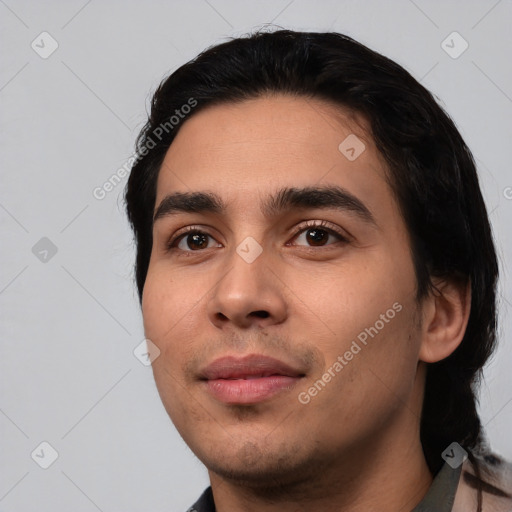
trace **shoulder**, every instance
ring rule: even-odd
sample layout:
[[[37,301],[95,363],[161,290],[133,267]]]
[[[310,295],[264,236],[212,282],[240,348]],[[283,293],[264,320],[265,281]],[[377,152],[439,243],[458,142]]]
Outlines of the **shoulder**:
[[[484,455],[474,456],[474,463],[467,459],[463,464],[459,483],[452,512],[469,512],[478,510],[478,494],[481,493],[482,501],[482,512],[512,512],[512,463],[494,454],[488,453]]]

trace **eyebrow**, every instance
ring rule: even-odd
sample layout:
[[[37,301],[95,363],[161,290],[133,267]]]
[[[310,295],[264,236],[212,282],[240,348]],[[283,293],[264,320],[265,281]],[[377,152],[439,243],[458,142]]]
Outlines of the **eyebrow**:
[[[314,209],[331,209],[355,214],[360,220],[378,227],[375,219],[368,207],[359,199],[342,187],[336,186],[322,186],[299,188],[289,187],[283,188],[268,197],[260,206],[263,215],[267,218],[275,217],[289,210]],[[177,192],[165,196],[154,213],[153,223],[162,218],[182,213],[200,213],[223,214],[227,209],[226,203],[216,193],[196,191],[197,192]]]

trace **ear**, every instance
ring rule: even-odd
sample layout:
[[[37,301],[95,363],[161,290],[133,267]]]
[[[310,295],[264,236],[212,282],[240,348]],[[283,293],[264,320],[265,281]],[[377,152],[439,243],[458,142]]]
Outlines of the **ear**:
[[[422,340],[419,355],[420,360],[429,363],[441,361],[454,352],[461,342],[465,333],[470,313],[471,299],[471,286],[469,282],[465,283],[455,280],[434,280],[435,289],[425,300],[423,306]]]

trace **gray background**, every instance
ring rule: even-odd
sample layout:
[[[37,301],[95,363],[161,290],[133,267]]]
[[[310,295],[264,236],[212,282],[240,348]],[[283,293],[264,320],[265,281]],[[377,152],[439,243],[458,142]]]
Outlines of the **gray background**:
[[[123,165],[132,153],[134,138],[143,124],[149,95],[162,78],[208,46],[269,23],[292,29],[344,32],[400,63],[437,96],[456,123],[476,158],[503,268],[500,290],[501,347],[487,368],[481,394],[481,415],[494,450],[512,459],[512,389],[509,376],[512,351],[510,307],[512,296],[510,272],[512,201],[511,151],[512,77],[510,64],[512,1],[330,1],[278,0],[254,2],[229,0],[159,1],[89,1],[47,2],[0,0],[2,64],[0,74],[1,132],[0,162],[1,168],[0,209],[2,260],[0,268],[1,353],[0,440],[0,511],[184,511],[208,484],[206,471],[179,437],[160,403],[151,373],[132,353],[144,337],[139,307],[132,281],[133,245],[120,198],[126,179],[100,201],[92,193]],[[455,59],[442,48],[443,41],[456,30],[470,46]],[[39,467],[52,456],[44,446],[31,454],[45,440],[58,452],[58,459],[46,470]],[[60,45],[47,59],[39,56],[53,44],[44,30]],[[463,42],[449,37],[448,43],[457,54]]]

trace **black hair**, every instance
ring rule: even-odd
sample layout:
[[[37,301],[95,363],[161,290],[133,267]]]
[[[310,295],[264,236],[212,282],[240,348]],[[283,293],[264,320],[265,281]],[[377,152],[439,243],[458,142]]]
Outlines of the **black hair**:
[[[441,454],[454,440],[467,450],[477,449],[484,439],[477,410],[476,388],[481,377],[482,368],[494,349],[496,341],[496,287],[498,267],[493,238],[472,155],[453,122],[431,94],[401,66],[349,37],[336,33],[277,31],[260,31],[211,47],[175,71],[159,85],[153,97],[148,121],[140,133],[136,144],[137,160],[132,169],[125,192],[126,209],[136,240],[136,281],[141,301],[152,247],[152,221],[155,204],[157,176],[166,152],[187,115],[175,125],[168,120],[185,105],[194,105],[188,117],[208,106],[237,102],[276,93],[320,99],[363,116],[369,123],[373,140],[388,164],[388,179],[410,235],[412,256],[416,273],[418,302],[433,291],[432,277],[454,279],[471,288],[471,311],[464,337],[458,348],[444,360],[428,365],[420,433],[423,449],[430,469],[435,475],[443,463]]]

